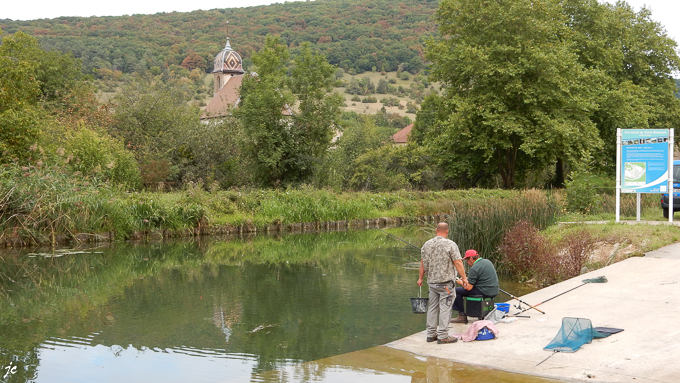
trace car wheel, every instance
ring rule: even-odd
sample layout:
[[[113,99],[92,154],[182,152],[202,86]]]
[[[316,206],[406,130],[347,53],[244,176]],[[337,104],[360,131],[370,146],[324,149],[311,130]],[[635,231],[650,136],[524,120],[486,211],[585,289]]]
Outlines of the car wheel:
[[[668,219],[669,217],[669,210],[668,208],[664,208],[663,210],[662,208],[664,218]]]

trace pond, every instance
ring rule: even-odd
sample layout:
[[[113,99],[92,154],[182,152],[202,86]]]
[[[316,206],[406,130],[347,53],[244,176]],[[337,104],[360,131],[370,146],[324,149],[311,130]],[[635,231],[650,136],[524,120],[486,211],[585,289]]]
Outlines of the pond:
[[[0,317],[0,362],[2,382],[131,382],[152,381],[175,382],[240,382],[375,381],[379,376],[390,381],[411,381],[419,373],[427,373],[427,359],[379,346],[424,329],[425,316],[411,313],[409,297],[417,296],[417,250],[376,230],[363,231],[255,237],[238,239],[202,238],[198,241],[148,244],[117,244],[94,248],[5,251],[0,269],[0,285],[3,296]],[[390,233],[420,245],[432,234],[416,228],[389,229]],[[519,286],[502,283],[516,295],[528,292]],[[398,361],[386,367],[384,359]]]

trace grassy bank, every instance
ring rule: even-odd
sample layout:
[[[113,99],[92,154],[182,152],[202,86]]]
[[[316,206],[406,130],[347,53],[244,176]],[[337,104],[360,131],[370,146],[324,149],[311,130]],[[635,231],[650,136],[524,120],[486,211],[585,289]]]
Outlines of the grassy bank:
[[[472,230],[502,232],[509,222],[534,215],[542,227],[552,222],[559,209],[551,193],[540,191],[465,190],[432,192],[402,191],[387,193],[349,192],[343,193],[307,188],[280,190],[206,190],[200,185],[192,185],[179,192],[149,192],[127,193],[91,179],[68,175],[56,169],[29,169],[23,174],[5,174],[17,171],[12,168],[0,175],[0,241],[11,243],[10,239],[20,238],[25,243],[49,243],[75,237],[82,233],[112,233],[116,239],[126,239],[139,232],[166,235],[179,235],[195,228],[207,229],[227,226],[256,228],[297,223],[362,220],[383,217],[416,217],[450,213],[456,231],[461,231],[477,218],[490,217],[499,222],[492,228],[481,226]],[[459,238],[464,242],[475,243],[464,238]]]

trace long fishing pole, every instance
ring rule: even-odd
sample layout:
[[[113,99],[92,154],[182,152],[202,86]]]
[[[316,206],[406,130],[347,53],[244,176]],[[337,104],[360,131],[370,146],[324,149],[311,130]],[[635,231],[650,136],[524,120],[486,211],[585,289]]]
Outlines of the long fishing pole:
[[[391,234],[381,229],[377,228],[376,229],[392,237],[409,245],[419,250],[423,250],[421,248],[417,246],[412,244],[409,242]]]
[[[543,314],[545,314],[546,313],[542,311],[524,301],[515,296],[514,295],[507,292],[502,289],[499,288],[500,291],[522,303],[538,311]],[[529,310],[527,309],[523,311],[522,312]],[[520,308],[522,307],[517,307]]]
[[[567,293],[573,290],[583,286],[589,283],[606,283],[607,281],[606,277],[602,276],[596,278],[588,279],[582,281],[583,283],[559,294],[543,301],[534,306],[538,306],[549,301]],[[520,314],[530,309],[526,308],[516,313],[515,315]]]

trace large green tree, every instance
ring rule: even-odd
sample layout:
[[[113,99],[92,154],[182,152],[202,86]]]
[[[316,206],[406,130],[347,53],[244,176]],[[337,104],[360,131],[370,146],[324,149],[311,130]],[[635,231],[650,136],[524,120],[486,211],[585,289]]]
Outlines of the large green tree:
[[[607,75],[600,84],[601,89],[598,95],[598,107],[591,119],[597,126],[605,148],[596,156],[598,169],[614,174],[616,133],[616,128],[655,128],[664,129],[677,127],[680,122],[680,103],[674,96],[676,88],[672,75],[679,69],[680,61],[676,52],[677,43],[667,36],[662,26],[653,20],[649,9],[645,8],[636,13],[629,4],[621,1],[615,4],[600,4],[595,0],[564,0],[563,8],[568,17],[568,25],[573,32],[573,38],[580,62],[588,68],[597,68]]]
[[[574,162],[591,157],[591,152],[601,145],[595,125],[589,118],[596,106],[594,92],[598,79],[598,72],[589,70],[580,64],[569,37],[570,31],[566,24],[566,17],[557,1],[505,0],[486,1],[474,0],[448,0],[441,3],[437,16],[443,38],[430,44],[428,56],[433,62],[432,79],[443,82],[445,89],[443,104],[449,111],[440,131],[432,140],[446,169],[451,169],[455,178],[461,172],[476,173],[480,165],[489,163],[491,171],[500,175],[506,188],[514,187],[517,171],[539,167],[561,155]],[[470,156],[483,160],[482,164],[478,161],[466,161],[473,167],[457,168],[456,163],[465,162]]]
[[[79,61],[69,54],[44,51],[36,38],[22,32],[3,36],[0,46],[0,162],[27,158],[29,154],[28,148],[37,141],[48,114],[62,110],[63,98],[72,93],[81,80],[84,79]]]
[[[481,173],[500,176],[505,187],[514,187],[517,176],[527,171],[553,165],[591,166],[593,158],[605,163],[609,158],[609,150],[602,155],[603,140],[609,140],[617,127],[665,126],[677,116],[669,73],[677,67],[673,41],[664,36],[658,24],[651,22],[647,10],[637,14],[624,4],[609,6],[588,0],[443,0],[437,13],[441,37],[429,43],[427,55],[432,62],[432,79],[442,82],[445,90],[440,100],[429,100],[421,113],[429,122],[416,126],[416,136],[423,135],[423,141],[434,149],[450,178],[477,180]],[[428,104],[444,110],[436,112],[427,109]]]
[[[268,186],[288,185],[309,181],[316,165],[326,154],[332,139],[342,100],[341,96],[331,93],[335,70],[320,54],[312,52],[308,45],[303,44],[300,55],[295,58],[288,74],[288,50],[278,37],[267,36],[264,48],[252,57],[258,75],[245,77],[240,91],[241,101],[235,114],[242,124],[246,141],[245,152],[251,156],[258,180]]]

